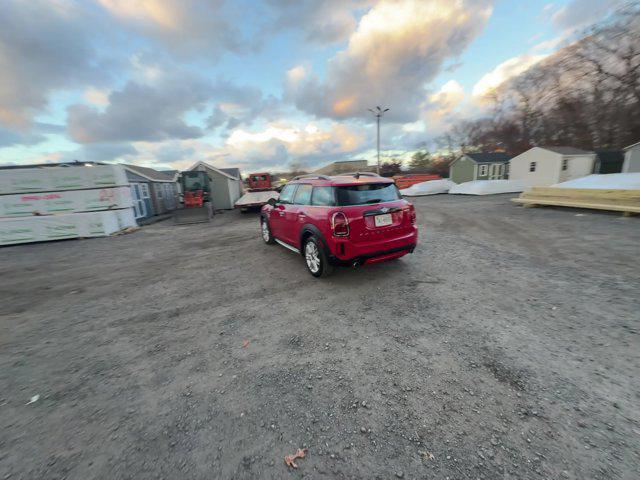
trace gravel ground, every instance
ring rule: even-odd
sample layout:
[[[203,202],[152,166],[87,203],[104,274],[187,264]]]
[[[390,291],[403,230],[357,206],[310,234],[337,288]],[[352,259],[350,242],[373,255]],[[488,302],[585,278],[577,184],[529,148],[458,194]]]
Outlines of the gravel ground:
[[[175,479],[392,478],[467,479],[637,479],[640,468],[640,219],[604,213],[551,208],[527,209],[510,204],[508,195],[478,198],[446,196],[416,198],[421,237],[418,251],[402,260],[353,270],[341,269],[325,281],[311,278],[300,258],[282,247],[261,244],[256,215],[227,212],[207,225],[177,226],[165,221],[119,237],[0,248],[0,479]],[[309,451],[296,470],[286,468],[283,457],[303,447]]]

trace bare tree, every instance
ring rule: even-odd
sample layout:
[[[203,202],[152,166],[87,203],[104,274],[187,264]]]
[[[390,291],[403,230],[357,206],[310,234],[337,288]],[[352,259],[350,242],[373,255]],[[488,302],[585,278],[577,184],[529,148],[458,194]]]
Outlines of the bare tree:
[[[593,26],[578,40],[503,85],[490,96],[492,106],[490,115],[480,120],[458,122],[437,143],[442,147],[447,144],[458,152],[505,150],[517,154],[535,145],[564,144],[586,149],[619,148],[640,140],[640,1],[633,1],[626,4],[600,23]]]

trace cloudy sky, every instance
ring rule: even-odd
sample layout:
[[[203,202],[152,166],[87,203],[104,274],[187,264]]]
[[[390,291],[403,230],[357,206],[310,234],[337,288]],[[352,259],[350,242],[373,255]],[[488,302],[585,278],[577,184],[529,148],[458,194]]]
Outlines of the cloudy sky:
[[[375,125],[367,109],[376,105],[391,107],[383,124],[383,148],[389,156],[411,151],[441,133],[456,119],[473,117],[483,111],[482,95],[564,45],[573,35],[614,8],[614,0],[223,0],[3,0],[0,12],[0,164],[23,164],[77,160],[133,163],[162,169],[183,168],[200,159],[221,167],[238,166],[244,170],[284,169],[294,161],[311,168],[331,161],[374,157]]]

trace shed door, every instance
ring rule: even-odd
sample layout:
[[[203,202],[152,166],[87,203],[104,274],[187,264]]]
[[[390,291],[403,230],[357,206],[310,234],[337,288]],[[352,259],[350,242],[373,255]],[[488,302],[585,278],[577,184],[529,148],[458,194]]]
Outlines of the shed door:
[[[131,187],[133,200],[134,214],[136,219],[143,218],[147,216],[147,211],[145,203],[143,198],[142,191],[142,186],[146,187],[146,184],[131,183]]]
[[[501,177],[501,165],[499,164],[491,164],[489,170],[489,179],[492,180],[500,179]]]
[[[163,183],[164,191],[164,195],[165,207],[170,210],[175,210],[175,199],[174,184],[170,183]]]

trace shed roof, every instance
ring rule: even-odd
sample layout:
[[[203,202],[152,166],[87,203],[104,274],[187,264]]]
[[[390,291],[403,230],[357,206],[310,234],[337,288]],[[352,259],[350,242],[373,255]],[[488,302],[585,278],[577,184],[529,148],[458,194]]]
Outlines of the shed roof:
[[[223,170],[225,169],[220,169],[209,164],[203,161],[199,161],[195,163],[195,164],[188,168],[188,170],[194,170],[200,166],[203,166],[228,178],[234,180],[240,180],[240,178],[233,175],[225,171]]]
[[[180,172],[179,170],[162,170],[161,172],[175,179],[176,179]]]
[[[135,165],[126,164],[122,164],[126,169],[132,172],[150,180],[154,182],[172,182],[174,181],[173,177],[163,172],[147,167],[143,167]]]
[[[513,157],[505,152],[481,152],[479,153],[466,153],[465,155],[476,163],[480,164],[491,163],[507,163]]]
[[[563,155],[585,155],[592,154],[595,152],[579,149],[574,147],[566,146],[540,146],[538,147],[556,153]]]
[[[220,170],[229,174],[239,179],[241,178],[241,173],[239,168],[221,168],[218,170]]]

